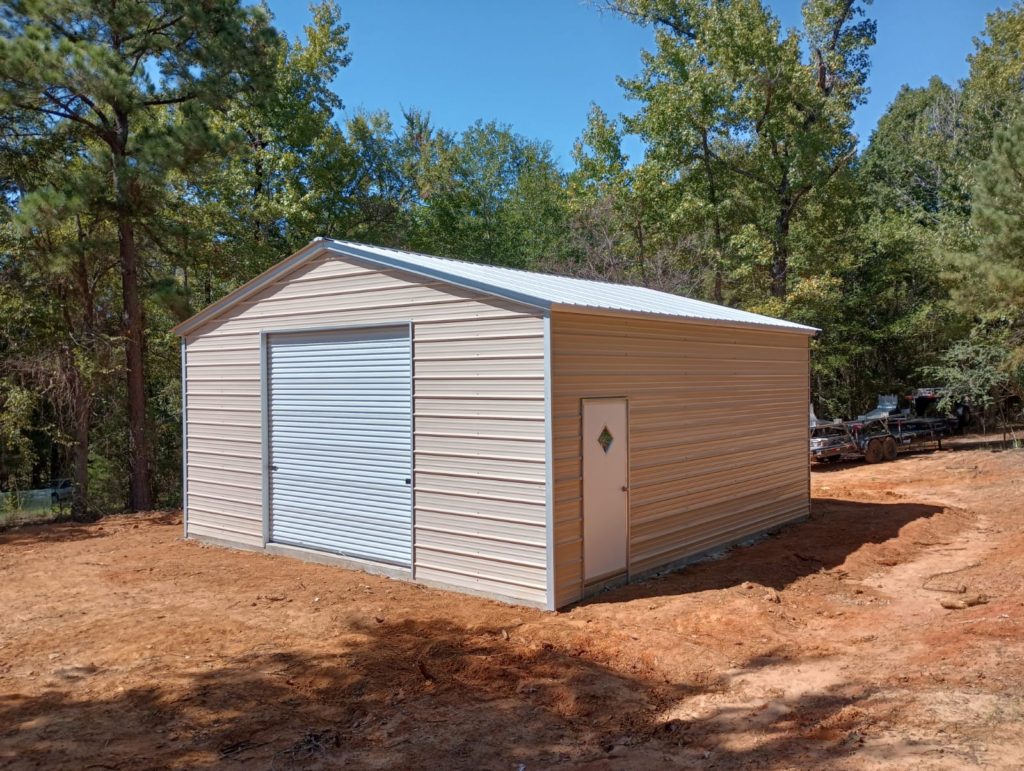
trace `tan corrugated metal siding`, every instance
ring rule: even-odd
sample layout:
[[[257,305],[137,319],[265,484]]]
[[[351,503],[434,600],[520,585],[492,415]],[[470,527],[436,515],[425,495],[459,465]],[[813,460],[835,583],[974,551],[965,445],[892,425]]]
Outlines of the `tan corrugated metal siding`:
[[[537,604],[546,602],[543,317],[525,306],[396,271],[371,268],[356,261],[327,255],[310,261],[187,335],[187,533],[256,547],[263,546],[261,448],[260,331],[412,321],[414,358],[415,577]]]
[[[581,398],[626,396],[629,400],[630,574],[640,573],[808,513],[807,426],[808,339],[805,335],[699,324],[556,312],[552,315],[555,565],[556,605],[561,606],[582,597]]]

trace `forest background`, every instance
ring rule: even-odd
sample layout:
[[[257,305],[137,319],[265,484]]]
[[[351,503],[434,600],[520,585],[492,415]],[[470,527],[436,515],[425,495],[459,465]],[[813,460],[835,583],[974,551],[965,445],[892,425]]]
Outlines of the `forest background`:
[[[800,25],[786,28],[763,0],[606,0],[593,11],[616,13],[654,32],[638,73],[623,73],[618,82],[634,109],[616,116],[593,106],[568,169],[555,161],[550,145],[483,118],[458,132],[435,127],[427,104],[395,113],[361,111],[339,119],[342,98],[331,85],[350,62],[348,25],[334,0],[313,6],[311,24],[294,40],[275,30],[269,9],[228,0],[157,2],[14,0],[0,9],[0,491],[45,486],[51,478],[72,478],[74,517],[180,504],[180,360],[174,325],[320,235],[503,265],[643,285],[821,327],[812,345],[812,391],[818,415],[843,416],[865,412],[879,392],[904,394],[917,385],[944,385],[949,402],[968,398],[986,426],[1019,419],[1024,390],[1024,3],[988,15],[961,82],[902,88],[862,147],[852,131],[853,113],[864,100],[876,27],[865,0],[805,0]],[[629,158],[623,143],[643,149]]]

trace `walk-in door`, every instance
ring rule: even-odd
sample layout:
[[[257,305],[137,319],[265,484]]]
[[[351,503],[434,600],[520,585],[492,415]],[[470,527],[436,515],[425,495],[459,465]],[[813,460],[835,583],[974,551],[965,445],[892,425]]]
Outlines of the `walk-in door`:
[[[623,398],[608,399],[584,399],[582,404],[583,520],[584,560],[584,580],[588,584],[613,578],[626,572],[628,547],[628,443],[627,400]]]

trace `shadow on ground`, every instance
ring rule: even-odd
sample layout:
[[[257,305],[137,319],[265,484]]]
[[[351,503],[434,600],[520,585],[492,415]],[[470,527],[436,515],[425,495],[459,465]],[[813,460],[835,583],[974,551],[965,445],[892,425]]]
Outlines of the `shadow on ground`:
[[[167,512],[136,514],[121,514],[104,517],[96,522],[77,522],[68,520],[37,523],[13,524],[9,526],[0,526],[0,547],[7,545],[26,545],[36,543],[52,543],[109,536],[111,531],[120,527],[135,527],[148,524],[163,525],[181,524],[181,513]]]
[[[596,595],[583,603],[588,604],[631,601],[640,598],[681,594],[734,587],[748,581],[781,590],[806,576],[843,565],[849,557],[870,544],[882,544],[895,538],[908,523],[940,513],[944,509],[930,504],[865,502],[817,498],[812,501],[812,513],[808,519],[787,525],[751,545],[734,547],[722,558],[695,563],[648,580]]]
[[[952,447],[947,444],[948,440],[944,440],[941,448],[934,441],[914,446],[910,449],[901,450],[896,459],[875,465],[881,470],[892,467],[888,464],[898,464],[916,456],[929,455],[941,452],[947,452],[959,449],[974,449],[969,446],[962,446]],[[868,464],[863,458],[848,457],[842,460],[831,462],[816,462],[811,464],[811,470],[814,475],[833,473]]]
[[[969,435],[955,438],[948,441],[948,449],[955,450],[962,450],[985,449],[995,452],[1014,450],[1019,450],[1024,439],[1024,432],[1019,430],[1005,434]],[[944,442],[944,447],[947,447],[947,443]]]
[[[0,548],[7,546],[19,546],[104,537],[107,533],[94,527],[72,522],[50,522],[52,523],[25,525],[15,525],[0,529]]]
[[[286,650],[242,656],[210,668],[200,662],[182,661],[175,678],[162,677],[160,686],[130,689],[114,696],[92,697],[90,679],[106,676],[87,667],[56,671],[44,694],[0,696],[0,762],[11,762],[13,767],[153,768],[178,767],[300,768],[367,767],[508,769],[565,762],[597,762],[638,754],[651,759],[626,766],[687,765],[713,749],[718,766],[743,766],[779,756],[802,757],[811,741],[819,758],[838,758],[856,749],[845,738],[841,713],[862,697],[832,690],[790,703],[758,729],[759,745],[729,751],[722,742],[749,728],[749,715],[722,713],[713,722],[663,721],[658,716],[669,705],[694,694],[722,688],[724,683],[670,683],[659,677],[622,674],[592,660],[576,647],[521,639],[498,628],[467,629],[439,619],[431,623],[371,623],[330,642],[318,655]],[[748,669],[779,663],[777,656],[748,661]],[[819,736],[813,732],[823,725],[832,728]]]
[[[893,463],[897,463],[921,455],[929,455],[941,452],[952,452],[976,450],[989,450],[993,452],[1009,451],[1019,449],[1024,440],[1024,434],[1007,433],[1005,436],[997,434],[979,435],[959,435],[943,437],[940,447],[937,442],[925,442],[902,451]],[[829,474],[865,464],[863,458],[849,458],[836,462],[816,462],[811,464],[811,469],[814,474]],[[878,467],[885,469],[884,465]]]

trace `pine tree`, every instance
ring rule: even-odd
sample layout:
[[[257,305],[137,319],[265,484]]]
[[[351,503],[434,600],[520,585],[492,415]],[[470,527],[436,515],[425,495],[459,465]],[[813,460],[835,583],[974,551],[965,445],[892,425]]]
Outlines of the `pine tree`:
[[[268,60],[277,38],[261,8],[244,8],[238,0],[224,0],[109,3],[98,0],[14,0],[0,15],[0,112],[23,111],[42,116],[47,133],[77,135],[80,162],[62,180],[30,193],[43,200],[72,195],[88,200],[96,212],[110,212],[117,232],[123,318],[130,447],[130,510],[151,509],[150,452],[146,428],[146,393],[143,303],[140,291],[145,267],[139,247],[140,238],[155,235],[147,232],[153,212],[158,208],[168,172],[187,167],[213,146],[213,135],[206,129],[209,110],[223,107],[245,89],[257,94],[263,89]]]
[[[975,288],[988,308],[1010,314],[1014,318],[1024,316],[1024,116],[996,133],[990,158],[978,168],[973,201],[972,223],[977,234],[977,251],[967,258],[967,267],[984,282]]]

